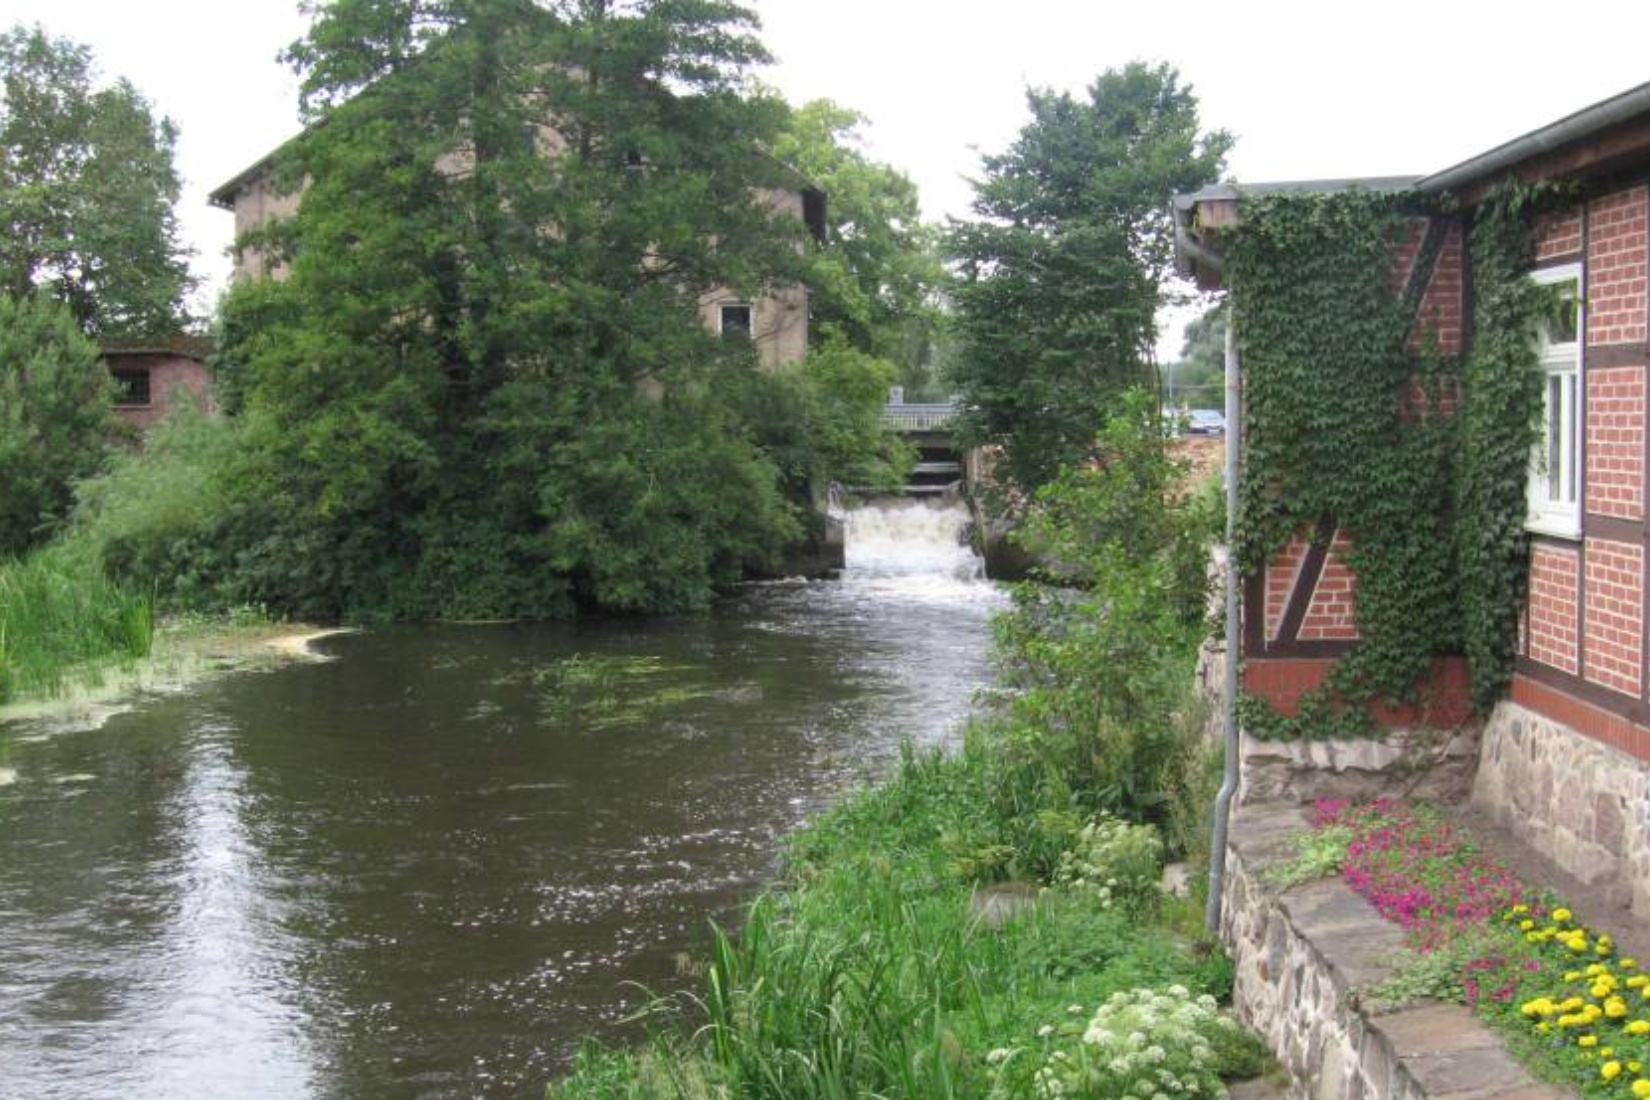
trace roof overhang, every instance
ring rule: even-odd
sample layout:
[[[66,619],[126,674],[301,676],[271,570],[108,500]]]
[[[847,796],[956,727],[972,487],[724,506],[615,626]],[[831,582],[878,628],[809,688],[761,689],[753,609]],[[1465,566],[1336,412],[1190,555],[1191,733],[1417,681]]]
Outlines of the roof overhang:
[[[1220,288],[1222,263],[1220,235],[1239,225],[1239,204],[1245,197],[1290,193],[1331,193],[1356,189],[1388,193],[1410,191],[1428,195],[1451,193],[1468,206],[1480,200],[1494,183],[1510,176],[1528,181],[1597,178],[1629,165],[1650,161],[1650,82],[1583,109],[1430,176],[1217,185],[1172,198],[1177,271],[1207,291]]]

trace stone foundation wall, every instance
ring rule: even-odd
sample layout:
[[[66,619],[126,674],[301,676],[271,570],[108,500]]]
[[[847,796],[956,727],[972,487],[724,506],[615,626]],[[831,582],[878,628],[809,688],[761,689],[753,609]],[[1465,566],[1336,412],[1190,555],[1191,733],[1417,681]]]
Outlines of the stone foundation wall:
[[[1383,919],[1337,878],[1278,891],[1265,881],[1264,868],[1295,851],[1291,836],[1307,827],[1298,807],[1248,807],[1234,820],[1222,895],[1221,936],[1235,961],[1234,1007],[1240,1021],[1268,1044],[1290,1077],[1289,1095],[1296,1100],[1460,1100],[1493,1097],[1503,1100],[1554,1100],[1573,1095],[1558,1087],[1538,1085],[1465,1006],[1427,1002],[1375,1016],[1360,1003],[1360,994],[1390,977],[1404,936],[1399,928]]]
[[[1606,904],[1630,906],[1636,916],[1650,917],[1650,765],[1515,703],[1506,700],[1498,705],[1487,724],[1476,781],[1470,794],[1474,804],[1542,854],[1560,864],[1586,884],[1597,889]]]
[[[1443,802],[1464,801],[1472,787],[1479,753],[1480,733],[1475,724],[1451,730],[1392,730],[1379,739],[1267,742],[1244,733],[1241,740],[1240,799],[1242,803],[1289,801],[1302,804],[1318,798],[1345,798],[1357,801],[1383,796],[1421,798]]]

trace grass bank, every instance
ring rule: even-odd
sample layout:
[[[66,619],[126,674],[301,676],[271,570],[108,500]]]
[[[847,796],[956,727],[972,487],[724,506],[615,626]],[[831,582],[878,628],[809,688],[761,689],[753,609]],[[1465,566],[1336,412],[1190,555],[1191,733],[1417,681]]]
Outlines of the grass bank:
[[[102,571],[63,551],[51,548],[22,559],[0,560],[0,705],[24,697],[60,694],[75,686],[95,681],[107,670],[140,660],[150,654],[154,633],[153,601],[144,593],[108,578]]]
[[[639,1050],[585,1049],[569,1078],[551,1087],[551,1097],[941,1097],[1221,1095],[1220,1079],[1254,1076],[1267,1064],[1258,1046],[1212,1007],[1230,994],[1231,964],[1199,931],[1197,901],[1164,897],[1156,887],[1163,848],[1155,828],[1102,818],[1099,827],[1078,829],[1046,881],[978,886],[972,878],[983,845],[997,867],[1014,862],[1004,843],[1055,811],[1005,805],[1001,760],[977,738],[961,755],[907,756],[893,778],[856,796],[791,840],[786,884],[756,902],[737,937],[718,934],[702,969],[699,995],[654,1005],[649,1022],[653,1038]]]

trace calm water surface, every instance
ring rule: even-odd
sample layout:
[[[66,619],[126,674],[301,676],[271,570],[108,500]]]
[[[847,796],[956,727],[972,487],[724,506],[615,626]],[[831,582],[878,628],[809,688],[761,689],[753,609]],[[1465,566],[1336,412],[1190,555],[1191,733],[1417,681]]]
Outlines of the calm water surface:
[[[708,918],[729,919],[774,870],[778,840],[852,781],[887,767],[901,743],[950,744],[987,669],[988,613],[1001,599],[948,554],[924,564],[886,546],[888,516],[861,517],[859,568],[843,583],[752,587],[701,619],[552,626],[417,628],[332,637],[320,645],[333,660],[223,678],[186,695],[150,701],[92,731],[53,733],[19,724],[0,729],[0,762],[18,775],[0,797],[0,1098],[537,1097],[586,1032],[624,1039],[620,1021],[644,1000],[639,987],[672,988],[677,953],[702,948]]]

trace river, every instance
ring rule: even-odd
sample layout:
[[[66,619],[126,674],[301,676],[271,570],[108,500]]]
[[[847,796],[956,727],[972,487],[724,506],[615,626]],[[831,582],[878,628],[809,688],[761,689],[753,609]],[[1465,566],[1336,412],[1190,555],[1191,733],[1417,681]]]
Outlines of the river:
[[[318,644],[329,660],[222,677],[175,696],[150,699],[94,729],[59,731],[22,721],[0,728],[0,761],[15,777],[0,795],[0,1096],[31,1099],[537,1097],[587,1033],[622,1042],[647,989],[677,988],[679,957],[702,949],[709,919],[729,921],[775,871],[780,839],[851,784],[888,768],[904,739],[923,747],[951,745],[988,670],[989,613],[1003,601],[954,538],[961,513],[917,504],[849,514],[849,570],[842,581],[750,586],[700,618],[401,628],[330,637]]]

